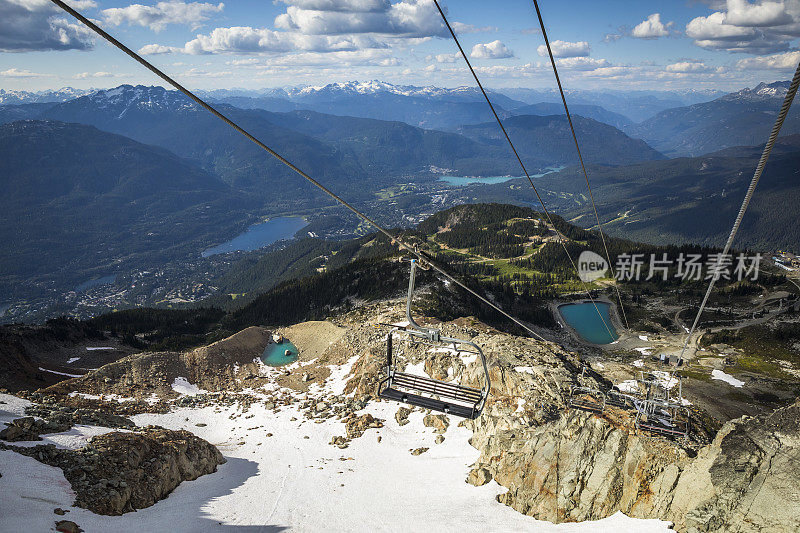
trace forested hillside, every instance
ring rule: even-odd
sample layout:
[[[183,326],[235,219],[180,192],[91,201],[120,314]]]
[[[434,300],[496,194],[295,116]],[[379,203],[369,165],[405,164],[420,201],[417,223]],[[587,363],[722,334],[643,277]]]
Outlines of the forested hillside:
[[[23,283],[34,283],[39,275],[58,275],[64,284],[74,279],[76,285],[96,272],[117,268],[146,259],[153,261],[190,253],[233,230],[248,218],[247,210],[254,207],[252,200],[230,190],[229,186],[195,165],[160,148],[149,146],[87,126],[47,121],[23,121],[0,126],[0,184],[5,192],[0,197],[0,223],[4,252],[0,261],[0,294],[14,295]]]
[[[543,116],[523,115],[510,117],[504,121],[505,127],[525,162],[533,168],[540,166],[577,164],[577,157],[566,117],[562,115]],[[646,161],[664,159],[664,156],[639,139],[633,139],[614,127],[588,118],[573,116],[573,124],[580,139],[583,158],[588,162],[612,165],[623,165]],[[500,146],[507,142],[495,122],[481,124],[461,127],[460,131],[466,136],[484,143]]]

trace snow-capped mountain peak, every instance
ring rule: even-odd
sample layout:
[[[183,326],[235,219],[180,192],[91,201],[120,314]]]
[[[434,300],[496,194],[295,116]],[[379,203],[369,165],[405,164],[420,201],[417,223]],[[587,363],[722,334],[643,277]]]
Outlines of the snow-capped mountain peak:
[[[142,86],[122,85],[115,88],[95,92],[80,99],[88,101],[91,105],[98,109],[112,109],[120,111],[120,118],[132,108],[151,111],[162,110],[169,110],[174,111],[178,110],[196,108],[196,104],[177,91],[169,90],[159,86]]]
[[[790,81],[778,81],[771,83],[759,83],[755,88],[746,88],[736,92],[721,97],[726,100],[764,100],[778,98],[784,98],[790,85]]]
[[[52,89],[48,90],[35,92],[20,90],[8,90],[0,89],[0,105],[11,105],[37,103],[53,103],[64,102],[84,95],[94,90],[87,90],[77,89],[70,87],[65,87],[57,90]]]
[[[418,97],[435,98],[467,96],[474,97],[477,89],[469,87],[460,87],[451,89],[432,86],[397,85],[378,80],[362,82],[355,81],[330,83],[322,86],[309,86],[284,89],[285,94],[290,98],[295,99],[330,97],[369,95],[383,93],[411,97]]]

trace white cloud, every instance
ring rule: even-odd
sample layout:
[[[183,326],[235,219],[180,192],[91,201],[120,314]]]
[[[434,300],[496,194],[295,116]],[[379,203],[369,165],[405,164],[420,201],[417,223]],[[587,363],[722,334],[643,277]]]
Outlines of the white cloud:
[[[714,69],[708,66],[704,63],[699,61],[682,61],[665,66],[666,71],[674,73],[703,73],[712,71]]]
[[[102,13],[106,22],[116,26],[126,23],[148,27],[157,32],[163,30],[170,24],[187,25],[194,29],[198,27],[214,13],[222,12],[225,4],[221,3],[216,5],[207,3],[192,2],[188,3],[176,0],[158,2],[152,6],[133,4],[123,8],[112,8],[103,10]]]
[[[755,35],[755,31],[751,28],[741,27],[725,23],[726,15],[721,12],[716,12],[706,17],[697,17],[689,22],[686,27],[686,35],[692,39],[699,40],[740,39],[744,37],[749,37]]]
[[[793,51],[780,54],[776,54],[767,56],[761,56],[748,58],[740,60],[735,64],[737,68],[743,70],[794,70],[800,62],[800,51]]]
[[[605,59],[597,59],[585,57],[569,57],[567,58],[557,59],[556,63],[559,68],[570,70],[577,70],[588,71],[610,66],[610,62]]]
[[[455,21],[451,23],[454,31],[458,34],[481,33],[487,33],[498,32],[499,28],[495,26],[491,26],[477,27],[476,26]]]
[[[384,10],[363,12],[334,10],[305,9],[299,5],[290,5],[285,13],[275,18],[275,28],[311,35],[334,35],[371,33],[417,37],[447,36],[447,31],[442,22],[433,0],[404,0],[393,4],[386,4]],[[299,4],[305,5],[306,1]]]
[[[142,55],[156,55],[173,53],[182,52],[184,49],[177,47],[166,46],[158,44],[149,44],[142,47],[137,52]]]
[[[0,72],[0,76],[10,78],[36,78],[47,77],[50,76],[46,74],[36,73],[26,69],[21,70],[16,68],[11,68]]]
[[[522,78],[529,78],[542,70],[540,64],[528,63],[527,64],[510,66],[506,65],[495,65],[483,67],[477,67],[475,70],[480,74],[493,77]]]
[[[764,1],[753,3],[743,0],[728,0],[725,6],[718,6],[722,9],[704,17],[697,17],[689,22],[686,27],[686,35],[693,39],[695,45],[707,49],[765,55],[788,50],[792,40],[800,35],[800,0],[786,0],[782,2]]]
[[[551,47],[554,57],[558,58],[579,57],[585,57],[589,55],[590,49],[589,43],[585,41],[577,42],[571,42],[559,40],[551,42]],[[537,53],[543,57],[547,57],[548,53],[546,45],[540,45],[537,49]]]
[[[786,10],[786,6],[784,2],[768,1],[752,4],[746,0],[728,0],[727,4],[726,23],[732,25],[746,27],[767,27],[788,24],[793,22],[793,18]]]
[[[77,10],[82,10],[93,9],[97,7],[97,3],[92,0],[65,0],[68,5],[73,8]]]
[[[370,48],[386,48],[385,44],[379,42],[368,36],[334,36],[306,35],[296,32],[279,32],[267,29],[261,29],[249,27],[221,27],[214,29],[209,35],[198,35],[194,40],[187,42],[184,48],[185,52],[191,54],[224,53],[275,53],[297,51],[314,51],[319,52],[342,51],[349,51]]]
[[[585,72],[584,75],[588,77],[615,79],[631,77],[635,71],[634,67],[620,66],[613,66],[609,67],[604,67]]]
[[[113,73],[102,71],[92,73],[90,72],[85,72],[77,74],[72,77],[75,79],[80,79],[101,78],[108,78],[117,76]]]
[[[514,57],[513,51],[509,49],[506,45],[499,40],[496,40],[489,43],[481,43],[474,45],[470,55],[472,58],[489,59],[502,59]]]
[[[434,59],[439,63],[456,63],[461,56],[460,53],[445,53],[443,54],[438,54],[431,58]]]
[[[284,4],[291,5],[306,10],[326,11],[353,12],[383,12],[389,9],[390,4],[388,0],[280,0]]]
[[[666,25],[661,22],[660,13],[655,13],[648,16],[647,19],[635,26],[631,34],[632,37],[643,39],[656,39],[660,37],[665,37],[669,35],[669,29],[674,23],[669,21]]]
[[[0,0],[0,52],[17,52],[55,50],[86,50],[93,47],[94,41],[92,32],[80,24],[59,16],[63,12],[55,8],[53,4],[46,0]]]
[[[353,50],[333,52],[303,52],[291,54],[285,54],[259,59],[260,67],[282,67],[293,68],[299,66],[312,66],[318,68],[323,68],[339,69],[344,66],[393,66],[399,64],[398,60],[392,56],[391,50],[383,49],[369,49],[365,50]]]

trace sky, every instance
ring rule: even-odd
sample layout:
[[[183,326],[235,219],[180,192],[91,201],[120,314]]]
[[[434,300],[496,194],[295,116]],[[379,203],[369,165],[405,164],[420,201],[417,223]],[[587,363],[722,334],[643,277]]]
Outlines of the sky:
[[[432,0],[230,0],[224,3],[173,0],[136,3],[113,0],[67,0],[76,9],[188,87],[199,89],[232,88],[252,89],[374,80],[397,84],[454,86],[475,85]],[[800,61],[800,0],[601,0],[540,0],[540,8],[564,84],[569,89],[707,89],[734,90],[759,83],[789,79]],[[47,0],[0,0],[0,89],[39,91],[69,86],[82,89],[111,87],[123,84],[160,84],[156,77],[99,38]],[[486,87],[553,87],[553,78],[532,0],[439,0]]]

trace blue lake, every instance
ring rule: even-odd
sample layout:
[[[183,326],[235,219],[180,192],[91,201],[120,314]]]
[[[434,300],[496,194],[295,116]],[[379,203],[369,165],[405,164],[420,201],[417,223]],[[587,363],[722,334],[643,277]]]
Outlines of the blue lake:
[[[298,359],[299,350],[294,344],[287,340],[280,343],[270,343],[266,348],[261,358],[264,363],[270,366],[277,367],[286,365],[295,361]],[[286,355],[287,349],[290,353],[290,355]]]
[[[115,283],[117,275],[113,274],[98,278],[87,281],[81,284],[75,288],[75,292],[80,292],[85,291],[98,286],[111,284]]]
[[[607,344],[616,340],[619,336],[612,324],[610,314],[610,304],[603,302],[596,302],[597,308],[590,302],[565,304],[558,307],[559,312],[569,326],[573,328],[584,340],[596,344]],[[598,313],[598,309],[602,317],[602,321]],[[612,335],[608,335],[610,327]]]
[[[251,226],[243,233],[226,242],[210,248],[202,252],[202,257],[207,257],[218,254],[239,251],[253,251],[267,246],[280,240],[291,239],[295,233],[307,225],[306,220],[301,217],[279,217]]]
[[[452,185],[461,186],[472,184],[494,184],[503,183],[511,180],[525,178],[525,176],[498,176],[484,177],[462,176],[441,176],[438,181],[443,181]],[[537,174],[531,174],[531,178],[536,178],[544,176],[548,174],[562,170],[565,167],[561,166],[562,167],[548,167],[545,172]]]

